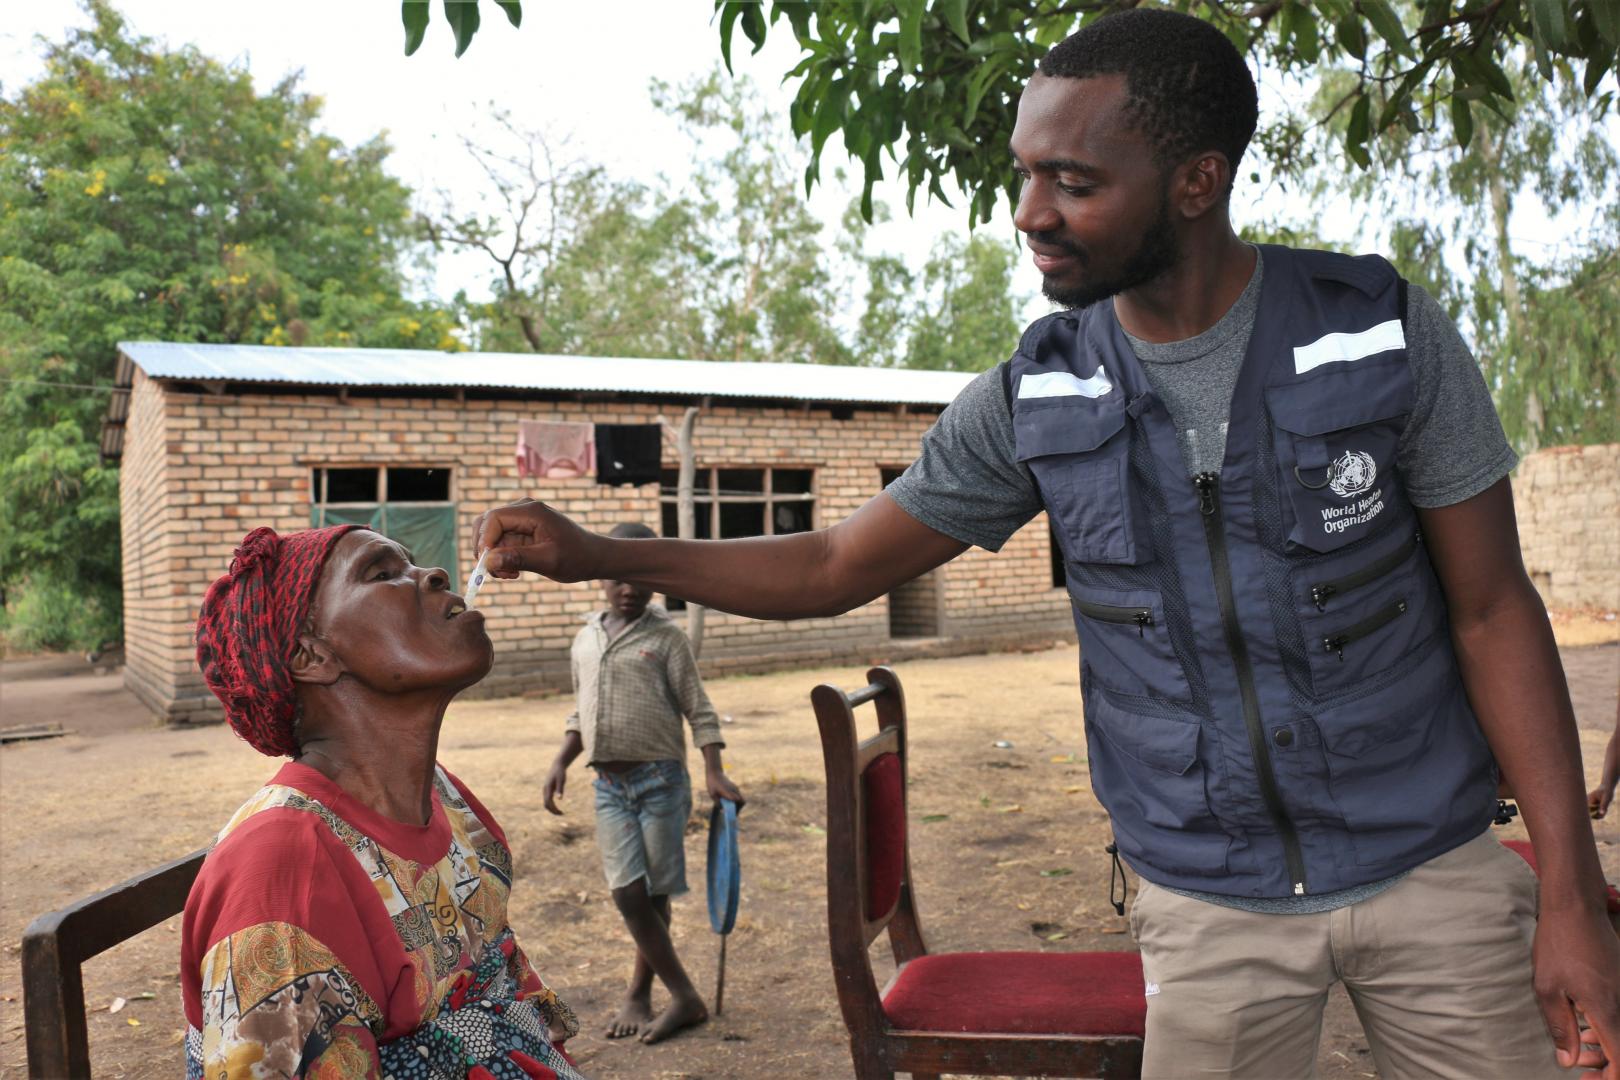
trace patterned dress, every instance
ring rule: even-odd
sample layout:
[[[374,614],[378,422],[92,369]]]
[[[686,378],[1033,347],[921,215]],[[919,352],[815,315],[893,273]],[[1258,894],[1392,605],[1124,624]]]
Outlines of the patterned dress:
[[[187,900],[181,962],[183,999],[190,1028],[185,1046],[189,1078],[361,1077],[582,1080],[559,1046],[578,1029],[573,1013],[537,976],[506,923],[512,859],[503,834],[487,810],[443,767],[436,768],[432,814],[426,826],[407,826],[367,808],[313,768],[290,762],[236,813],[220,834]]]

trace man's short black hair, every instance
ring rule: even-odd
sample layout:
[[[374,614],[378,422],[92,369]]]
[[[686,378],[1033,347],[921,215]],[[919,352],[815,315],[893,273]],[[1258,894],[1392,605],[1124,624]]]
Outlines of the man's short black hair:
[[[1051,49],[1040,62],[1038,72],[1049,77],[1080,78],[1124,74],[1129,114],[1153,143],[1159,164],[1168,169],[1200,150],[1218,150],[1226,156],[1234,173],[1254,133],[1258,115],[1257,90],[1244,58],[1220,30],[1196,17],[1162,9],[1137,8],[1095,19]]]
[[[614,526],[608,535],[613,538],[627,538],[642,539],[657,538],[657,533],[645,524],[638,522],[624,522]]]

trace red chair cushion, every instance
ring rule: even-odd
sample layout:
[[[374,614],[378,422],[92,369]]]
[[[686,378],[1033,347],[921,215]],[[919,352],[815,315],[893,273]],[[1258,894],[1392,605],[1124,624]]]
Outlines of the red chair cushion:
[[[882,1003],[891,1027],[911,1031],[1118,1036],[1143,1036],[1146,1010],[1144,981],[1139,954],[1128,952],[1060,953],[1020,952],[980,952],[925,955],[906,964]]]
[[[1535,852],[1531,843],[1526,840],[1509,840],[1503,842],[1504,846],[1521,856],[1539,876],[1539,868]],[[1607,910],[1611,913],[1620,913],[1620,890],[1610,883],[1606,888],[1606,896]]]
[[[889,913],[898,899],[905,868],[906,846],[905,803],[900,760],[893,752],[880,755],[871,762],[862,777],[868,888],[866,914],[867,920],[876,920]]]
[[[1539,867],[1533,847],[1528,840],[1508,840],[1502,842],[1504,846],[1521,856],[1539,876]]]

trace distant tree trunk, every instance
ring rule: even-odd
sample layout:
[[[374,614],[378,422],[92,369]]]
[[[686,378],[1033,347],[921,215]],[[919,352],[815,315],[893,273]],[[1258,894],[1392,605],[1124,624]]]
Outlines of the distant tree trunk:
[[[1537,386],[1538,373],[1526,367],[1534,362],[1534,355],[1525,336],[1525,321],[1519,280],[1513,256],[1508,229],[1511,210],[1510,197],[1502,174],[1499,150],[1494,140],[1491,122],[1486,121],[1479,123],[1476,134],[1481,159],[1485,163],[1496,252],[1508,329],[1509,347],[1513,355],[1514,365],[1512,375],[1522,383],[1525,391],[1524,420],[1525,432],[1524,447],[1528,453],[1537,448],[1544,423],[1544,413]]]
[[[679,430],[678,441],[679,462],[677,511],[678,515],[678,534],[681,539],[695,539],[695,460],[694,437],[695,424],[701,408],[694,406],[686,410]],[[700,658],[703,639],[706,608],[691,601],[687,601],[687,631],[694,656]]]

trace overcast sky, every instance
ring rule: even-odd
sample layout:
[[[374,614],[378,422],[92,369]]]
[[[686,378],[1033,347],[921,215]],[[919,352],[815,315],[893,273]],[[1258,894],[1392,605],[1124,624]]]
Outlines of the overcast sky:
[[[484,3],[483,26],[462,59],[453,58],[453,40],[437,2],[424,46],[411,58],[404,57],[398,4],[387,0],[279,0],[269,4],[236,0],[115,0],[136,31],[177,45],[189,42],[215,58],[245,64],[263,89],[290,72],[302,72],[302,86],[325,101],[321,126],[351,144],[385,131],[394,148],[390,168],[420,193],[441,189],[469,201],[480,188],[480,176],[460,151],[456,133],[480,122],[494,102],[508,109],[517,125],[566,140],[578,158],[603,164],[616,174],[656,186],[661,175],[678,185],[690,172],[691,144],[675,123],[649,102],[648,80],[682,81],[708,73],[720,59],[710,0],[623,0],[610,6],[573,0],[527,0],[523,27],[514,30],[492,3]],[[60,41],[67,27],[88,22],[75,0],[33,0],[9,5],[0,30],[0,84],[8,93],[41,71],[39,36]],[[919,268],[935,238],[943,231],[966,231],[966,210],[918,204],[916,217],[906,217],[902,186],[889,182],[877,192],[895,211],[896,220],[874,232],[875,245],[904,254]],[[738,33],[737,73],[750,75],[779,115],[785,116],[791,93],[779,80],[797,59],[784,24],[759,56],[746,57],[747,41]],[[447,298],[463,286],[474,296],[487,295],[488,264],[469,257],[441,260],[424,288]],[[1240,183],[1233,204],[1238,223],[1269,215],[1303,218],[1310,208],[1275,190]],[[832,230],[855,190],[832,183],[833,167],[845,158],[835,139],[828,147],[812,207]],[[1324,208],[1318,227],[1331,239],[1348,242],[1355,232],[1355,216],[1347,205]],[[1019,264],[1014,287],[1031,298],[1025,314],[1033,319],[1046,309],[1038,297],[1039,278],[1025,257]],[[1277,107],[1283,90],[1261,72],[1261,114]],[[1545,238],[1549,227],[1542,218],[1515,224],[1515,231]],[[988,228],[1001,236],[1013,236],[1005,205]]]

